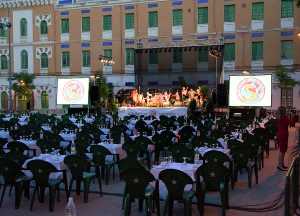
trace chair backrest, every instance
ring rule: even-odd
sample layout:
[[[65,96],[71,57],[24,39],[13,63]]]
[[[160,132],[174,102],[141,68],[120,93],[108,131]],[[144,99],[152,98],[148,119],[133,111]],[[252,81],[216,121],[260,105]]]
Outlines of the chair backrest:
[[[171,148],[172,155],[173,159],[177,162],[182,162],[184,161],[184,157],[186,158],[186,162],[193,162],[194,160],[194,156],[195,154],[194,150],[189,148],[183,144],[179,144],[177,145],[173,145]]]
[[[123,178],[126,183],[126,189],[125,193],[129,193],[132,199],[133,198],[143,198],[145,194],[145,191],[150,182],[154,181],[155,179],[153,175],[150,172],[143,168],[139,168],[135,167],[137,168],[130,168],[123,172],[122,175]]]
[[[183,193],[186,186],[186,185],[191,184],[193,184],[193,182],[192,178],[185,173],[179,170],[173,169],[164,169],[166,170],[161,171],[159,175],[159,179],[163,181],[166,186],[168,191],[168,195],[169,195],[171,199],[176,200],[182,200],[183,198]]]
[[[56,167],[50,163],[46,161],[37,159],[38,160],[32,160],[28,162],[27,167],[32,173],[33,175],[33,177],[37,185],[41,187],[45,187],[48,186],[49,178],[50,174],[57,171]]]
[[[16,154],[24,155],[25,151],[28,151],[29,149],[29,147],[25,144],[21,142],[17,141],[12,141],[7,144],[7,148],[12,152]]]
[[[207,152],[206,152],[203,157],[204,163],[207,163],[218,166],[223,166],[228,168],[228,169],[230,168],[231,160],[229,157],[229,156],[222,152],[216,150],[212,150]]]
[[[67,166],[69,169],[71,173],[73,178],[76,179],[81,179],[83,176],[83,172],[88,171],[90,165],[89,161],[85,158],[81,156],[77,155],[70,155],[65,157],[64,162]]]
[[[103,146],[99,145],[91,145],[90,151],[93,155],[93,159],[92,159],[94,164],[99,166],[101,165],[105,165],[105,160],[107,155],[111,155],[111,153],[108,149]]]
[[[5,158],[1,157],[0,160],[0,175],[2,175],[6,184],[14,184],[18,176],[21,172],[21,167],[19,164],[12,160]]]
[[[128,170],[131,169],[145,169],[145,167],[138,161],[134,158],[128,157],[127,158],[121,159],[118,164],[119,171],[121,176]]]

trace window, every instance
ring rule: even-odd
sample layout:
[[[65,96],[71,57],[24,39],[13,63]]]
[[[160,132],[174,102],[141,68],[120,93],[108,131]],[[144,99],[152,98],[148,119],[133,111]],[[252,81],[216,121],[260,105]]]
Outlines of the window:
[[[173,10],[173,26],[182,26],[183,22],[183,17],[182,10],[180,9],[175,9],[177,10]]]
[[[294,1],[292,0],[281,0],[281,18],[289,18],[294,16]]]
[[[151,11],[150,13],[149,11],[148,18],[148,24],[149,28],[156,27],[158,27],[158,12],[156,11]]]
[[[22,37],[26,37],[27,35],[27,20],[24,18],[23,17],[20,21],[20,34]]]
[[[262,60],[263,58],[263,42],[252,42],[252,59],[253,61]]]
[[[1,94],[1,106],[2,110],[7,111],[8,109],[8,95],[4,90]]]
[[[208,8],[206,7],[200,7],[202,8],[198,8],[198,24],[208,24]]]
[[[4,27],[5,28],[0,28],[0,37],[7,37],[8,35],[8,30]]]
[[[103,17],[103,31],[111,31],[112,29],[112,16],[110,15],[106,15],[104,16]]]
[[[149,64],[158,64],[158,53],[154,51],[151,51],[149,54]]]
[[[252,20],[264,20],[264,2],[254,2],[256,3],[252,3]]]
[[[126,65],[134,65],[134,49],[132,48],[126,48],[126,62],[125,60]]]
[[[69,33],[69,19],[68,18],[64,18],[62,19],[61,20],[61,33],[64,34]]]
[[[281,44],[281,59],[293,59],[293,41],[282,41]]]
[[[89,50],[85,50],[83,51],[82,52],[82,66],[85,67],[90,67],[90,52]]]
[[[104,49],[104,56],[111,58],[112,56],[112,49]]]
[[[174,51],[173,49],[173,63],[182,63],[182,53],[179,49],[175,49]]]
[[[90,32],[90,17],[82,17],[82,32]]]
[[[26,50],[22,50],[21,53],[21,69],[28,69],[28,54]]]
[[[133,29],[134,27],[134,15],[133,13],[129,13],[125,15],[125,28],[128,29]]]
[[[43,69],[47,69],[48,67],[48,55],[46,53],[42,53],[41,56],[41,68]]]
[[[46,91],[42,91],[41,96],[41,108],[44,109],[48,109],[49,108],[49,104],[48,93]]]
[[[48,26],[46,21],[44,19],[42,22],[41,20],[40,27],[40,33],[41,35],[45,35],[48,34]]]
[[[1,62],[1,70],[7,70],[8,68],[8,57],[5,55],[1,55],[0,62],[1,60],[0,64]]]
[[[235,22],[235,5],[225,5],[224,8],[224,22]]]
[[[233,43],[228,43],[224,45],[224,61],[234,61],[235,59],[235,44]]]
[[[208,48],[206,47],[200,47],[198,50],[198,62],[208,62]]]
[[[63,68],[68,67],[70,67],[70,52],[68,51],[63,51],[62,54],[62,66]]]
[[[281,106],[286,107],[293,107],[293,88],[281,88]]]

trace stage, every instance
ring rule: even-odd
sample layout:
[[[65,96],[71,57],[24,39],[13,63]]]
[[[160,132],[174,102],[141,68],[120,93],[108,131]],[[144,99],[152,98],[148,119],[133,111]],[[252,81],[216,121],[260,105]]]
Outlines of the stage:
[[[158,117],[162,115],[171,116],[187,116],[187,107],[124,107],[124,106],[118,108],[118,114],[119,118],[123,119],[126,116],[131,115],[135,115],[139,116],[144,115],[146,116],[151,115]]]

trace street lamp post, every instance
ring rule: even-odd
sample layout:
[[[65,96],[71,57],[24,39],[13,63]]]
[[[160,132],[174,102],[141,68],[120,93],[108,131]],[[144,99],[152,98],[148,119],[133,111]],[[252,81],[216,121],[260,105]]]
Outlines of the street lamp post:
[[[9,58],[8,61],[9,61],[8,66],[8,75],[9,93],[9,102],[8,100],[9,106],[9,112],[12,112],[13,110],[12,89],[12,59],[11,59],[12,57],[11,52],[12,54],[11,45],[11,35],[10,33],[12,25],[9,21],[5,22],[0,23],[0,29],[2,29],[8,32],[8,50],[9,48],[8,57]]]

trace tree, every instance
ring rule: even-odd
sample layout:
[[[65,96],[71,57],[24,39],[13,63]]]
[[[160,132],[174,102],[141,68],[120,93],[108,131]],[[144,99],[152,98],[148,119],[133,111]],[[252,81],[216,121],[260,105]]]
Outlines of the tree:
[[[297,2],[297,6],[300,7],[300,0],[296,0]]]
[[[22,73],[18,73],[20,74],[15,74],[13,77],[14,82],[12,88],[16,95],[18,99],[22,99],[19,101],[23,103],[18,104],[19,107],[17,108],[20,110],[25,110],[26,108],[27,103],[30,101],[33,93],[33,89],[35,89],[35,87],[33,83],[33,81],[35,78],[34,74]]]
[[[293,89],[295,85],[300,84],[290,76],[291,75],[289,74],[294,72],[289,72],[285,67],[281,66],[279,66],[276,71],[275,73],[276,79],[277,79],[279,83],[279,87],[281,90],[281,105],[286,106],[287,106],[287,94],[288,90]],[[282,102],[283,101],[285,102]]]
[[[108,84],[106,82],[106,78],[101,75],[96,78],[96,85],[98,86],[99,92],[99,103],[101,109],[103,107],[107,108],[108,100],[111,95],[112,97],[112,91]]]

